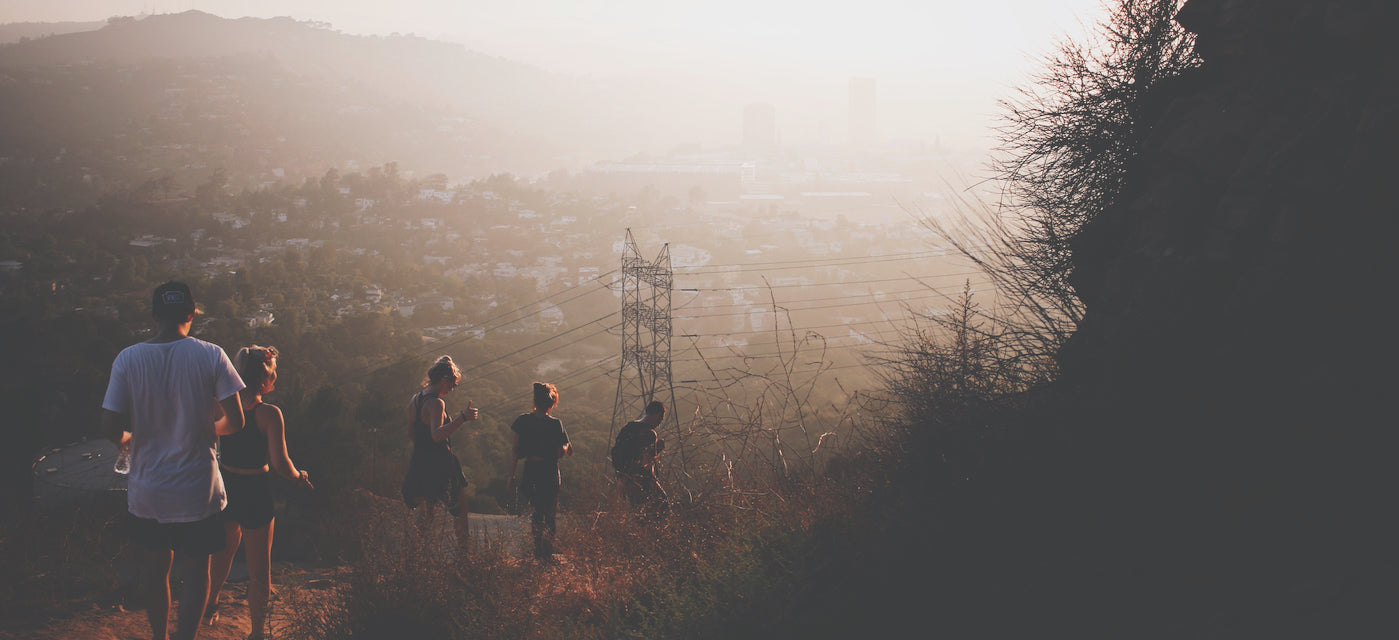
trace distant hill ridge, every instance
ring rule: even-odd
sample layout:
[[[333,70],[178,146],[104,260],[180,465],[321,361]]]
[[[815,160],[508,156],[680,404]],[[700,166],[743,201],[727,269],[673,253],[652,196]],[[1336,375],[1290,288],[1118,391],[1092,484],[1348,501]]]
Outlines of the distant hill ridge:
[[[7,71],[54,72],[80,64],[106,67],[151,68],[164,64],[273,62],[279,73],[324,87],[368,90],[383,96],[382,106],[401,105],[455,113],[522,144],[457,152],[489,156],[540,152],[537,163],[502,169],[514,172],[536,171],[556,157],[614,157],[635,153],[639,145],[661,128],[674,127],[677,122],[710,116],[714,110],[697,107],[702,101],[695,95],[681,95],[672,89],[629,82],[605,82],[556,74],[533,66],[474,51],[462,45],[410,35],[380,37],[345,34],[320,23],[282,17],[229,19],[194,10],[139,18],[114,18],[101,28],[0,45],[0,82]],[[360,132],[347,130],[347,145]]]
[[[105,20],[96,22],[21,22],[0,24],[0,45],[26,40],[78,32],[93,31],[101,28],[106,24]]]
[[[176,14],[155,15],[143,18],[116,18],[98,30],[67,33],[0,47],[0,66],[55,65],[98,60],[129,64],[149,59],[216,58],[245,54],[270,54],[294,73],[341,73],[371,80],[420,80],[424,75],[450,73],[455,81],[521,86],[550,81],[550,76],[537,68],[468,50],[464,46],[413,36],[379,37],[350,35],[332,30],[320,23],[304,22],[285,17],[228,19],[194,10]]]

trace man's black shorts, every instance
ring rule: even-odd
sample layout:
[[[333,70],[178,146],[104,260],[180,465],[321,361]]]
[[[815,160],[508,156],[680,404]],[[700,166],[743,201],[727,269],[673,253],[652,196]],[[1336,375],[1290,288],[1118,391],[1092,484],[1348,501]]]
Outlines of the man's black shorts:
[[[126,519],[128,533],[133,541],[143,547],[155,550],[173,550],[189,556],[207,556],[217,552],[225,546],[225,536],[222,516],[218,514],[197,522],[173,523],[160,523],[153,519],[140,518],[128,513]]]

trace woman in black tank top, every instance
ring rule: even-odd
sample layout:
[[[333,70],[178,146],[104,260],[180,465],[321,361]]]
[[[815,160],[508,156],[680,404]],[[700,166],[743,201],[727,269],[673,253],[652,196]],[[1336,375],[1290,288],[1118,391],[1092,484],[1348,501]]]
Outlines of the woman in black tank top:
[[[407,420],[408,434],[413,443],[413,451],[401,490],[404,501],[410,509],[418,512],[416,526],[407,531],[411,557],[420,557],[420,549],[432,527],[437,504],[445,504],[452,516],[459,553],[465,554],[470,540],[466,502],[467,483],[458,458],[451,452],[450,437],[466,422],[476,420],[479,414],[469,400],[464,410],[452,417],[448,416],[443,398],[458,386],[462,373],[449,356],[443,356],[428,370],[423,389],[409,402]]]
[[[270,470],[307,488],[312,488],[307,470],[296,468],[287,454],[284,419],[279,408],[262,402],[262,396],[275,387],[278,351],[274,348],[255,345],[238,350],[233,363],[247,387],[238,393],[244,413],[244,428],[232,435],[220,437],[220,468],[229,502],[223,513],[226,538],[225,547],[211,558],[210,575],[210,591],[206,615],[206,624],[213,625],[218,619],[217,599],[240,542],[244,545],[249,577],[247,593],[252,629],[248,638],[255,640],[263,639],[270,586],[270,560],[274,523]]]

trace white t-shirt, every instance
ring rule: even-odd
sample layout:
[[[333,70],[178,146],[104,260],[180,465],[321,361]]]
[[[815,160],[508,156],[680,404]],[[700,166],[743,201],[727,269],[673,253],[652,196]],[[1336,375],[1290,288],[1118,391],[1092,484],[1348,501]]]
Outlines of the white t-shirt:
[[[131,468],[128,480],[128,509],[134,516],[170,523],[199,521],[219,513],[227,502],[215,455],[217,439],[214,426],[215,406],[219,400],[234,395],[245,386],[224,351],[216,345],[189,337],[167,343],[140,343],[124,349],[115,359],[102,408],[129,416],[132,435]]]

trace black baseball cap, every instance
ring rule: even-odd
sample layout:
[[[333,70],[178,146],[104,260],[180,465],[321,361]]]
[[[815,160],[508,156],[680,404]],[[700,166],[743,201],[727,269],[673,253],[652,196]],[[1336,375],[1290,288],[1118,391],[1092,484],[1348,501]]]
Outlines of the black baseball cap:
[[[181,282],[171,281],[157,287],[154,292],[152,302],[152,312],[158,319],[182,320],[190,314],[200,314],[188,285]]]

